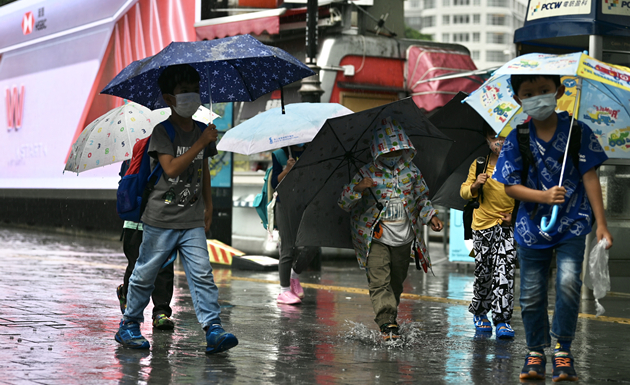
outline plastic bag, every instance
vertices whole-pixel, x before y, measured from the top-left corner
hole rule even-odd
[[[610,289],[610,279],[608,265],[609,254],[606,248],[608,245],[606,238],[602,238],[592,249],[589,256],[589,274],[585,276],[585,284],[588,288],[592,289],[595,300],[597,317],[604,314],[605,310],[598,300],[604,297]]]
[[[272,240],[273,236],[273,230],[275,227],[275,211],[276,199],[278,194],[279,193],[275,192],[273,193],[273,197],[271,200],[267,205],[267,216],[268,222],[267,229],[269,240]]]

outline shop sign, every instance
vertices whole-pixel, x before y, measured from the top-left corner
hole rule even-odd
[[[540,1],[530,1],[527,17],[527,21],[528,21],[551,17],[571,15],[582,14],[590,14],[592,7],[592,0],[542,0]]]
[[[613,15],[630,16],[630,1],[618,0],[602,0],[602,13],[605,14]]]

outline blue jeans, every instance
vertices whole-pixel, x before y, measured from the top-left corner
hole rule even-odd
[[[551,343],[551,336],[557,339],[569,341],[574,338],[577,323],[581,293],[582,282],[580,278],[585,247],[585,236],[578,236],[562,242],[552,248],[544,249],[534,249],[518,246],[518,255],[521,273],[520,296],[521,312],[526,334],[526,342],[529,349],[549,347]],[[548,305],[548,295],[547,291],[549,270],[554,248],[556,251],[557,274],[556,283],[556,299],[551,334],[549,330]]]
[[[186,275],[195,311],[198,319],[204,328],[213,324],[220,324],[220,307],[218,303],[218,289],[214,282],[207,246],[205,233],[203,228],[184,229],[166,229],[154,227],[144,224],[143,240],[140,249],[140,254],[130,278],[127,297],[127,306],[124,317],[126,321],[144,322],[143,312],[149,302],[154,286],[154,282],[161,267],[167,261],[173,250],[178,250]]]

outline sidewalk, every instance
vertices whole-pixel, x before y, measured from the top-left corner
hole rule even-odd
[[[279,291],[277,273],[258,273],[216,268],[215,279],[219,288],[225,329],[238,335],[241,344],[228,352],[206,357],[204,334],[197,322],[181,266],[177,266],[173,305],[176,328],[173,332],[153,331],[149,322],[143,325],[143,332],[152,344],[151,350],[144,352],[123,349],[113,339],[121,316],[114,290],[121,281],[126,261],[121,251],[122,243],[0,228],[0,291],[0,384],[170,384],[367,384],[416,383],[439,384],[516,384],[525,352],[524,334],[519,310],[515,311],[513,325],[517,335],[514,341],[476,338],[467,305],[472,289],[472,271],[463,272],[446,262],[434,264],[435,277],[411,269],[399,311],[406,342],[400,346],[385,345],[378,337],[363,273],[352,259],[324,260],[322,271],[303,273],[306,298],[301,306],[278,306],[274,300]],[[627,382],[626,366],[630,358],[626,335],[630,332],[630,298],[608,297],[602,300],[607,316],[594,319],[594,301],[583,301],[573,350],[581,383]],[[432,244],[433,262],[440,258]],[[551,383],[551,367],[549,363],[547,381]],[[150,304],[144,316],[150,320]]]

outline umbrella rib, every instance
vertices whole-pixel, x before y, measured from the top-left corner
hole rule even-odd
[[[606,90],[605,94],[611,94],[608,96],[612,99],[621,107],[628,113],[628,111],[621,101],[619,100],[615,94],[606,87],[603,88]],[[598,85],[603,83],[596,82],[592,82],[587,79],[583,79],[588,83],[594,88],[603,93],[602,89],[598,87]],[[582,96],[581,94],[580,99]]]

